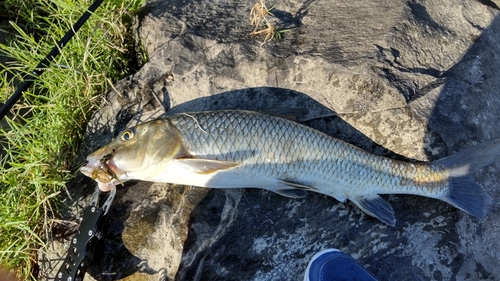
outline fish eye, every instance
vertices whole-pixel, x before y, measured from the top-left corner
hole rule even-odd
[[[134,135],[132,131],[128,130],[127,130],[123,132],[121,138],[123,141],[127,141],[131,139],[132,139],[133,135]]]

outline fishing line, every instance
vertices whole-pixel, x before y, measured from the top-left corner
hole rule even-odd
[[[66,33],[58,43],[52,49],[49,53],[36,67],[30,74],[25,76],[23,79],[24,80],[11,97],[5,102],[0,109],[0,120],[2,120],[10,109],[14,106],[21,97],[24,91],[26,91],[40,75],[42,75],[45,70],[49,65],[52,60],[59,54],[61,50],[84,24],[95,10],[99,7],[103,0],[95,0],[84,13],[71,28]]]

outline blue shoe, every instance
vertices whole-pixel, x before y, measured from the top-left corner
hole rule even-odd
[[[309,263],[304,276],[304,281],[339,281],[343,280],[356,281],[375,281],[379,280],[375,277],[350,256],[335,249],[327,249],[315,254]]]

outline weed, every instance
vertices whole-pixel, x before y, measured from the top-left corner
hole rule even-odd
[[[271,13],[272,7],[268,9],[265,4],[263,0],[259,0],[252,8],[250,12],[250,25],[254,26],[254,30],[249,34],[252,36],[260,35],[264,35],[263,44],[270,40],[274,38],[281,39],[284,32],[289,31],[286,29],[281,29],[267,17],[274,15]]]

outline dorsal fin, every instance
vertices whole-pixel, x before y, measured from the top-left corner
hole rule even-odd
[[[262,112],[269,115],[280,117],[291,120],[295,121],[299,121],[305,119],[309,112],[307,109],[303,108],[293,108],[280,107],[276,108],[271,108],[263,110]]]

